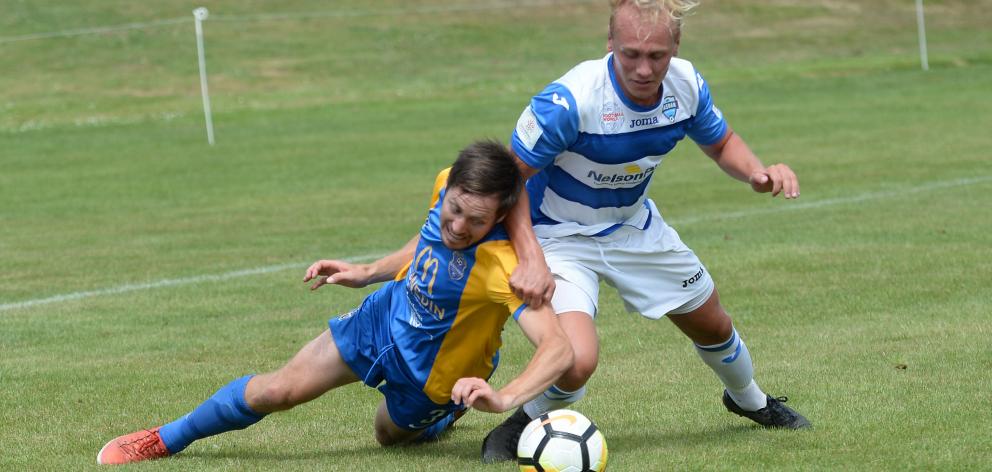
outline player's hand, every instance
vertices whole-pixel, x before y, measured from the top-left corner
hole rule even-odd
[[[466,377],[458,380],[452,389],[451,399],[457,404],[477,409],[481,411],[493,413],[501,413],[510,409],[510,400],[492,389],[492,387],[484,380],[480,378],[470,377]]]
[[[352,264],[347,262],[336,260],[321,260],[312,264],[306,271],[303,281],[306,282],[316,279],[316,282],[311,286],[311,290],[315,290],[324,285],[331,284],[341,285],[352,288],[360,288],[368,285],[369,279],[368,267],[364,265]]]
[[[773,197],[783,192],[785,199],[799,198],[800,192],[798,178],[791,168],[784,164],[778,163],[761,170],[754,171],[749,178],[749,182],[753,190],[760,193],[766,193],[771,192]]]
[[[551,301],[555,288],[554,278],[543,259],[540,264],[527,264],[523,261],[518,265],[511,275],[509,281],[511,289],[516,296],[533,308],[538,308]]]

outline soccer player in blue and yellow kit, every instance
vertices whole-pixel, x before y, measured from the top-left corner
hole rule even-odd
[[[452,167],[438,174],[428,215],[419,233],[400,250],[371,264],[358,265],[336,260],[320,260],[309,267],[303,281],[315,280],[312,290],[328,284],[356,287],[391,280],[365,299],[360,308],[330,320],[328,329],[301,349],[283,368],[271,373],[245,376],[230,382],[187,415],[162,426],[121,436],[107,443],[96,457],[99,464],[120,464],[175,455],[196,440],[227,431],[246,428],[272,412],[285,410],[313,399],[334,388],[358,381],[379,389],[384,396],[374,420],[376,440],[383,445],[435,438],[469,407],[488,412],[502,412],[515,408],[547,389],[572,363],[572,349],[548,305],[536,310],[523,303],[509,288],[509,276],[518,263],[504,227],[499,223],[516,201],[523,181],[507,148],[497,142],[479,141],[463,150]],[[497,391],[485,382],[497,366],[502,327],[511,315],[537,349],[522,373]]]

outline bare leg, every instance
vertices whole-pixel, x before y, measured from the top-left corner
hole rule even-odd
[[[731,336],[733,328],[732,321],[720,303],[718,294],[715,288],[707,301],[702,305],[689,313],[677,315],[671,314],[667,316],[678,328],[694,342],[699,345],[711,345],[727,341]]]
[[[411,431],[401,428],[393,422],[388,412],[386,401],[382,400],[379,405],[376,414],[374,422],[375,436],[378,443],[383,446],[390,446],[404,443],[416,438],[422,434],[423,430]]]
[[[558,314],[558,320],[563,330],[567,334],[574,353],[574,365],[564,373],[554,385],[568,391],[573,391],[583,387],[595,371],[598,364],[599,342],[594,322],[592,316],[582,312],[575,311]]]
[[[245,398],[249,406],[258,413],[268,413],[290,409],[295,406],[312,400],[330,390],[359,380],[342,358],[329,330],[326,330],[301,349],[286,365],[274,372],[255,376],[248,382],[245,393]]]
[[[482,460],[486,463],[515,460],[516,456],[516,446],[522,431],[531,420],[546,412],[567,407],[582,398],[585,393],[584,386],[595,371],[598,363],[599,342],[593,318],[589,314],[579,311],[571,311],[558,314],[558,320],[563,330],[567,334],[574,353],[574,364],[547,391],[527,402],[488,434],[483,442]]]
[[[748,411],[755,411],[765,407],[767,403],[767,396],[753,380],[753,365],[746,345],[734,329],[732,321],[720,304],[716,289],[702,306],[684,315],[668,315],[673,323],[694,342],[697,353],[700,357],[714,372],[722,382],[728,394],[736,405]]]

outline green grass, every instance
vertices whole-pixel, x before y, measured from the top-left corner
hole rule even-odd
[[[441,3],[336,1],[332,4],[300,0],[275,7],[265,2],[217,2],[205,30],[218,145],[205,145],[191,22],[148,29],[0,44],[0,290],[0,305],[143,283],[299,263],[291,269],[0,310],[0,469],[90,469],[101,444],[118,434],[172,420],[238,375],[275,369],[324,328],[327,317],[354,307],[369,290],[325,289],[311,294],[300,281],[304,265],[318,258],[375,256],[396,249],[418,229],[434,175],[468,142],[481,136],[505,139],[529,96],[578,62],[604,53],[606,2],[582,2],[530,8],[395,14]],[[768,199],[727,178],[688,142],[666,160],[651,190],[663,213],[707,265],[754,358],[758,382],[771,394],[785,394],[817,427],[802,433],[759,430],[722,410],[718,383],[671,324],[627,314],[612,289],[604,288],[600,318],[601,363],[579,408],[598,423],[610,444],[610,470],[984,469],[992,460],[988,442],[992,356],[988,348],[992,172],[987,151],[992,64],[988,1],[927,3],[931,72],[919,71],[912,2],[803,2],[731,0],[705,3],[687,25],[681,52],[705,73],[721,110],[766,162],[787,162],[801,175],[802,197],[797,203]],[[512,465],[480,466],[477,457],[480,440],[502,418],[473,412],[444,441],[418,448],[380,449],[372,438],[371,420],[379,394],[353,385],[248,429],[198,442],[176,459],[129,467],[162,470],[400,470],[515,469]],[[180,2],[0,2],[0,37],[188,16],[195,4]],[[521,370],[531,351],[517,329],[508,327],[499,384]],[[358,10],[364,15],[253,21],[244,15]]]

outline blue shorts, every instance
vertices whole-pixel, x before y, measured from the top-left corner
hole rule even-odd
[[[329,320],[328,325],[341,356],[354,373],[368,386],[377,387],[384,395],[390,417],[397,426],[412,431],[423,429],[441,420],[450,413],[463,408],[451,402],[441,405],[435,403],[422,391],[422,387],[410,376],[392,343],[389,328],[392,298],[392,286],[398,282],[389,282],[366,298],[360,307],[350,312]]]

